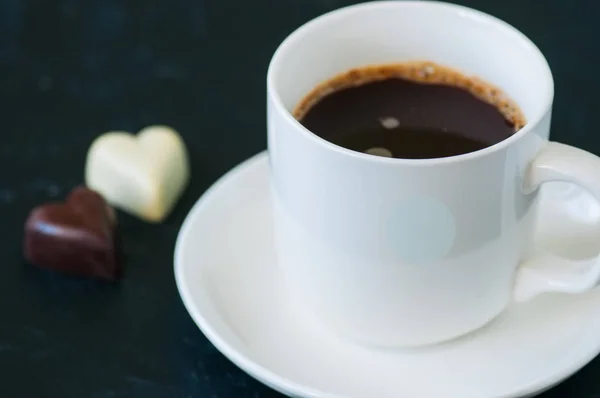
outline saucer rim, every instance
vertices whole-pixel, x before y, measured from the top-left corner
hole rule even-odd
[[[241,352],[236,349],[219,334],[208,319],[203,316],[203,312],[196,303],[191,292],[192,285],[187,282],[184,275],[185,242],[194,223],[198,222],[205,207],[213,201],[213,196],[223,188],[239,178],[243,178],[244,174],[252,173],[264,161],[268,162],[268,151],[262,151],[241,162],[223,175],[216,181],[199,197],[186,216],[178,233],[174,251],[174,266],[175,282],[185,308],[200,330],[216,349],[243,371],[255,379],[278,392],[290,397],[315,398],[349,398],[301,385],[254,361],[248,353]],[[531,397],[546,392],[572,376],[597,357],[600,352],[600,337],[591,350],[589,345],[582,344],[572,347],[577,351],[582,352],[566,366],[552,366],[554,370],[529,382],[511,389],[503,398]],[[212,306],[216,314],[221,314],[212,303],[207,304]]]
[[[238,351],[225,341],[206,318],[202,314],[193,299],[189,284],[185,282],[183,261],[185,240],[191,227],[205,207],[211,200],[213,195],[232,180],[244,174],[252,171],[254,166],[268,157],[267,151],[263,151],[243,161],[224,174],[205,191],[195,203],[186,216],[178,233],[174,253],[174,269],[177,288],[186,309],[200,330],[211,343],[226,357],[234,364],[252,377],[271,388],[287,396],[294,396],[310,398],[345,398],[300,385],[255,362],[245,354]]]

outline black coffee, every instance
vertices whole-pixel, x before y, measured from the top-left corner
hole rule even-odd
[[[517,106],[498,89],[478,79],[467,77],[451,69],[430,63],[413,63],[363,68],[349,71],[318,86],[298,105],[294,113],[296,117],[304,126],[317,135],[335,144],[352,150],[388,157],[418,159],[447,157],[476,151],[495,144],[509,137],[525,124],[525,119]]]

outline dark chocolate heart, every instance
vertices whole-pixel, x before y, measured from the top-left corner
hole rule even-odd
[[[122,264],[118,250],[116,217],[113,210],[98,193],[84,187],[77,187],[70,194],[65,203],[53,203],[40,206],[32,210],[25,224],[24,255],[29,262],[39,267],[79,275],[115,281],[121,276]]]

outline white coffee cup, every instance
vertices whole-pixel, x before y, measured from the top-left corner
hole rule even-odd
[[[574,265],[555,257],[527,259],[531,251],[539,185],[548,181],[567,181],[580,185],[600,199],[600,158],[582,150],[548,141],[553,97],[553,80],[549,66],[538,48],[518,30],[491,16],[465,7],[436,2],[391,1],[366,3],[328,13],[300,27],[281,44],[271,62],[268,74],[268,144],[271,164],[277,257],[292,293],[324,323],[339,333],[364,344],[384,346],[405,346],[429,344],[451,339],[482,327],[502,312],[512,300],[525,300],[545,291],[581,293],[594,287],[600,276],[600,263],[595,258]],[[359,153],[334,145],[308,131],[290,114],[295,106],[315,85],[354,67],[425,59],[476,76],[503,89],[522,109],[529,123],[512,137],[483,150],[447,158],[419,160],[385,158]]]

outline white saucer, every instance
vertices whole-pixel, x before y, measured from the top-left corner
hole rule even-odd
[[[581,296],[547,295],[511,309],[489,326],[467,337],[442,345],[420,349],[383,351],[365,348],[338,338],[314,322],[289,300],[273,257],[269,186],[268,155],[261,153],[235,168],[214,185],[196,204],[185,221],[178,238],[175,254],[175,272],[177,284],[184,303],[195,322],[215,346],[235,364],[260,381],[285,394],[296,397],[407,398],[477,398],[530,396],[549,388],[571,375],[590,361],[600,352],[600,290]],[[549,245],[561,253],[576,257],[588,256],[596,251],[594,243],[600,241],[600,208],[586,193],[569,185],[556,184],[546,188],[541,204],[540,244]],[[570,240],[558,236],[570,230]]]

